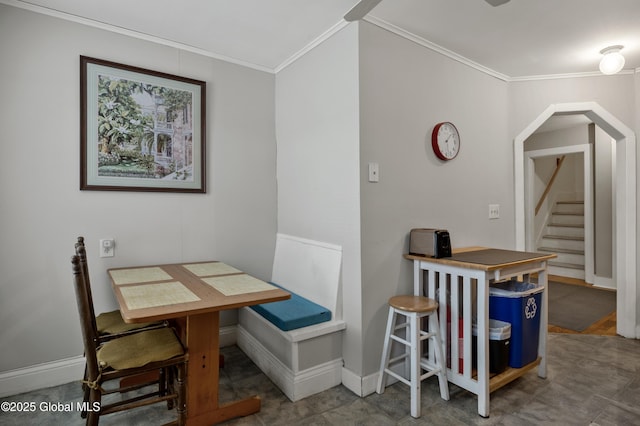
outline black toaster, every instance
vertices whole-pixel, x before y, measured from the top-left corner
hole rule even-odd
[[[451,257],[451,245],[449,232],[447,230],[426,228],[417,228],[410,231],[410,244],[409,253],[415,255],[437,258]]]

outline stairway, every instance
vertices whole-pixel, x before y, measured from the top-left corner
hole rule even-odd
[[[538,243],[538,251],[555,253],[559,256],[548,263],[548,270],[549,274],[581,279],[585,279],[584,234],[584,201],[557,201],[545,226],[544,234]]]

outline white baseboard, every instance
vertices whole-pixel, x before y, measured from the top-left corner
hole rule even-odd
[[[364,395],[362,391],[362,377],[343,367],[342,370],[342,384],[348,389],[360,397],[363,397]]]
[[[377,391],[377,385],[379,376],[379,372],[376,372],[367,376],[361,377],[346,368],[342,368],[342,384],[357,395],[363,397],[370,395]],[[388,375],[386,381],[387,386],[399,381],[393,377]],[[393,367],[392,370],[397,372],[398,374],[402,374],[402,368],[397,367]]]
[[[69,358],[36,365],[8,371],[0,373],[0,397],[4,397],[32,391],[38,389],[56,386],[74,381],[78,381],[78,387],[84,371],[85,360],[83,356]]]
[[[594,287],[598,287],[606,289],[616,289],[616,284],[614,283],[612,278],[594,276],[594,281],[593,283]]]
[[[235,345],[237,341],[237,328],[236,324],[231,326],[225,326],[220,328],[219,333],[219,347],[225,347]]]
[[[282,391],[293,402],[341,384],[342,379],[341,371],[342,367],[342,359],[333,360],[304,370],[296,374],[269,351],[254,337],[239,325],[237,329],[237,344],[243,351]]]
[[[32,391],[38,389],[61,385],[75,381],[77,381],[79,386],[84,372],[85,361],[83,356],[69,358],[12,370],[0,373],[0,397],[4,397]],[[237,338],[237,328],[234,324],[233,326],[220,327],[219,338],[219,343],[220,347],[230,346],[236,344]]]

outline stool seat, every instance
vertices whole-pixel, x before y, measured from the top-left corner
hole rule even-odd
[[[397,309],[413,312],[427,313],[436,311],[438,307],[438,303],[433,299],[421,296],[399,295],[401,296],[395,296],[389,299],[389,305]]]
[[[441,397],[445,400],[449,400],[448,382],[446,376],[446,367],[438,317],[438,304],[435,300],[421,296],[400,295],[389,298],[389,311],[380,370],[377,387],[377,393],[382,394],[386,386],[386,376],[390,375],[411,387],[411,416],[417,418],[421,416],[421,381],[434,375],[438,376]],[[434,352],[435,357],[429,357],[436,362],[430,362],[427,358],[422,356],[423,340],[431,340],[429,350]],[[404,345],[405,349],[403,354],[391,358],[392,346],[394,342]],[[404,362],[404,374],[401,374],[395,365]],[[404,317],[404,322],[398,324],[396,319],[400,316]],[[425,323],[427,330],[423,330],[423,318],[429,319]],[[404,330],[404,335],[396,335],[397,330]]]

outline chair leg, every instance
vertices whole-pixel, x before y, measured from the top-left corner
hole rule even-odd
[[[87,403],[89,400],[90,394],[90,390],[88,386],[85,382],[87,379],[87,366],[85,362],[85,367],[82,385],[83,395],[83,407],[87,407]],[[87,411],[88,410],[84,409],[81,412],[81,418],[86,418],[87,416]]]
[[[160,368],[158,372],[158,386],[159,396],[163,396],[167,395],[167,378],[166,369],[164,368]]]
[[[178,417],[178,426],[182,426],[186,424],[186,415],[187,411],[186,402],[186,364],[183,363],[177,366],[177,405],[176,410]]]
[[[392,340],[390,337],[395,327],[395,312],[393,308],[390,308],[389,311],[387,325],[385,334],[379,374],[377,388],[377,393],[381,395],[384,391],[386,386],[386,375],[385,371],[388,366],[388,364],[392,347]]]
[[[86,423],[87,426],[97,426],[99,421],[100,411],[89,410],[87,414],[87,418]],[[95,402],[101,403],[101,391],[98,389],[90,389],[89,402],[91,407],[93,407]]]
[[[429,316],[429,323],[430,331],[434,333],[432,339],[435,339],[435,350],[436,364],[439,369],[438,376],[441,398],[445,400],[449,400],[449,392],[448,383],[446,375],[446,361],[444,355],[442,340],[440,336],[440,331],[437,313],[435,313]]]
[[[165,394],[175,394],[175,382],[174,384],[175,376],[174,371],[176,367],[170,367],[165,370],[166,382],[166,390]],[[175,403],[175,399],[167,400],[167,406],[168,410],[173,409]]]

